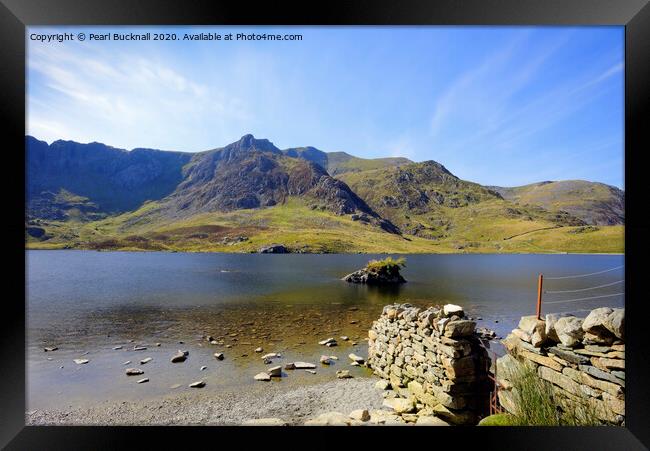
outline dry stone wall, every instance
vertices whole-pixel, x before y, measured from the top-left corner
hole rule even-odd
[[[497,360],[497,376],[500,385],[499,398],[501,406],[511,413],[517,414],[516,394],[512,382],[519,365],[523,363],[532,366],[540,378],[550,383],[560,405],[567,403],[579,408],[589,409],[601,423],[625,425],[625,372],[624,309],[605,308],[594,309],[584,318],[569,316],[547,315],[542,321],[533,316],[522,317],[517,328],[502,341],[508,353]]]
[[[466,318],[461,307],[449,304],[442,307],[433,307],[423,310],[407,304],[385,305],[381,316],[373,325],[369,332],[368,366],[372,368],[375,374],[389,382],[397,399],[385,403],[397,410],[417,411],[418,415],[432,415],[452,424],[475,424],[488,410],[490,385],[487,373],[489,358],[486,350],[481,344],[475,321]]]

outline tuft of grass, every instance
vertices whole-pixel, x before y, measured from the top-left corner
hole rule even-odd
[[[568,400],[559,396],[550,383],[542,379],[538,375],[535,367],[531,365],[519,365],[510,377],[513,387],[514,402],[517,409],[513,420],[517,425],[530,426],[593,426],[602,424],[595,415],[595,407],[587,400],[574,399]]]
[[[384,272],[390,273],[399,272],[400,269],[406,267],[406,260],[403,256],[395,259],[389,256],[382,260],[376,260],[374,259],[368,262],[366,269],[371,272],[379,273]]]
[[[478,426],[515,426],[519,425],[516,417],[510,414],[506,413],[501,413],[488,416],[482,419],[478,424]]]

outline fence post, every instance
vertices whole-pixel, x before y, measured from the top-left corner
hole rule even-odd
[[[541,312],[542,296],[543,278],[543,274],[539,274],[538,283],[537,304],[537,308],[536,313],[538,321],[539,320],[541,320]]]

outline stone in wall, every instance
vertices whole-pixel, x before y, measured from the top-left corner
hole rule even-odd
[[[497,360],[497,378],[499,382],[499,400],[502,407],[510,413],[517,414],[516,393],[511,379],[520,364],[533,366],[539,378],[550,383],[559,406],[566,408],[580,406],[590,410],[602,424],[625,425],[625,374],[624,309],[600,308],[592,310],[584,319],[571,316],[547,315],[542,321],[533,316],[522,317],[517,328],[502,341],[508,354]]]

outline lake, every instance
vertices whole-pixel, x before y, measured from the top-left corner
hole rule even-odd
[[[26,251],[27,287],[27,410],[83,405],[97,402],[155,397],[187,389],[191,381],[206,380],[206,390],[240,389],[257,382],[252,377],[266,367],[260,356],[270,351],[284,354],[278,365],[297,360],[317,363],[321,353],[340,357],[332,367],[319,366],[315,375],[297,370],[272,383],[303,384],[333,379],[337,369],[349,369],[355,377],[370,376],[369,369],[349,366],[348,353],[367,355],[366,332],[385,304],[404,301],[420,306],[449,303],[461,305],[481,326],[494,329],[501,338],[516,326],[520,316],[535,313],[538,273],[545,276],[544,290],[566,292],[545,294],[543,312],[575,312],[576,316],[585,316],[588,310],[602,306],[623,307],[624,255],[406,255],[407,266],[402,272],[408,282],[398,287],[368,287],[341,282],[341,277],[359,268],[376,255],[244,254],[175,253],[149,252],[35,251]],[[190,351],[186,362],[172,365],[170,358],[179,349]],[[325,348],[316,342],[331,336],[337,338],[339,347]],[[128,366],[145,370],[144,376],[126,377],[124,371]],[[208,334],[224,344],[211,346],[204,338]],[[225,353],[224,361],[217,361],[212,355],[216,351]],[[75,365],[74,358],[88,358],[89,364]],[[139,377],[149,377],[150,383],[136,384]],[[154,360],[142,366],[138,361],[149,356]],[[55,352],[44,352],[44,346],[58,346]],[[147,350],[133,351],[134,345],[146,346]],[[501,347],[495,342],[492,348],[500,353]],[[553,279],[578,275],[582,277]],[[339,339],[345,334],[349,341]]]

